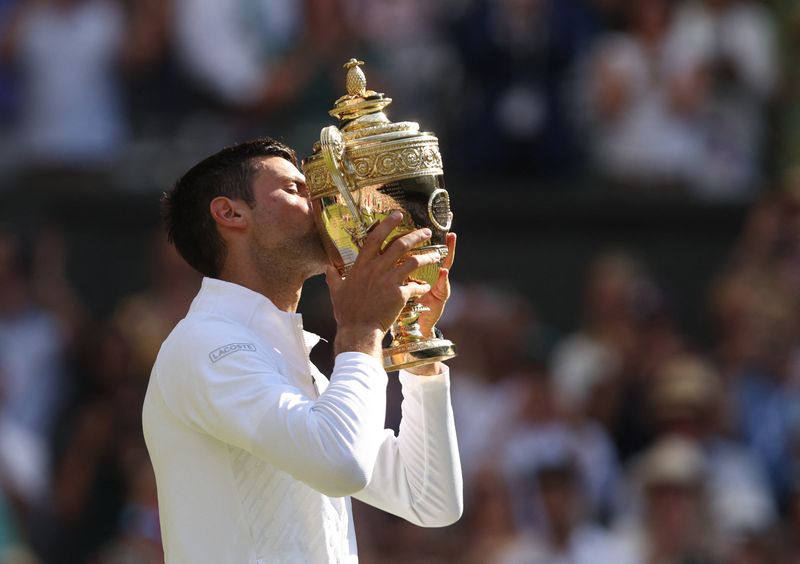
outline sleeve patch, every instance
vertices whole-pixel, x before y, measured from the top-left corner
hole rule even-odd
[[[227,356],[236,352],[244,351],[255,352],[256,348],[254,344],[250,343],[231,343],[218,348],[209,353],[209,357],[212,363],[214,363]]]

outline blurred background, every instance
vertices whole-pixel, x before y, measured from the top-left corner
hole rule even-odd
[[[362,505],[355,507],[362,563],[797,564],[800,558],[800,2],[792,0],[0,0],[0,563],[149,563],[162,561],[155,484],[141,432],[140,409],[152,362],[163,338],[183,315],[201,282],[166,242],[159,218],[159,197],[186,168],[227,144],[263,135],[277,136],[306,156],[345,85],[342,63],[354,56],[364,60],[369,87],[392,96],[391,119],[416,120],[439,135],[459,240],[454,293],[441,328],[461,349],[452,366],[452,389],[465,477],[466,511],[460,523],[442,530],[422,530]],[[312,279],[300,305],[308,328],[331,339],[335,332],[324,282]],[[399,386],[392,380],[388,426],[399,423]],[[313,353],[323,373],[332,365],[332,350],[323,342]]]

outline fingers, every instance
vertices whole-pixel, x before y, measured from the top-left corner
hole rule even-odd
[[[457,235],[453,232],[448,233],[446,238],[446,242],[448,249],[448,254],[444,261],[443,268],[450,270],[454,261],[457,239]]]
[[[431,288],[429,284],[423,284],[412,282],[407,283],[400,288],[404,300],[407,301],[412,298],[420,297],[428,293]]]
[[[449,274],[449,270],[445,268],[440,268],[439,276],[435,284],[432,288],[431,293],[432,296],[441,301],[448,301],[450,291],[448,278]]]
[[[404,280],[414,271],[421,267],[436,263],[440,260],[441,256],[437,250],[433,250],[423,253],[409,255],[404,258],[401,263],[396,266],[395,273],[399,280]]]
[[[366,239],[360,254],[362,253],[368,256],[374,256],[379,254],[382,244],[392,231],[401,223],[403,216],[401,212],[397,211],[393,211],[392,213],[374,227],[369,234]]]
[[[383,255],[388,262],[394,263],[401,259],[408,251],[419,246],[425,241],[431,237],[431,230],[427,228],[419,229],[397,238],[384,250]]]

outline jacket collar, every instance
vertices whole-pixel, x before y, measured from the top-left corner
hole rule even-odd
[[[272,329],[280,329],[284,335],[290,334],[297,327],[302,328],[302,316],[297,313],[284,312],[274,305],[272,301],[263,295],[241,285],[213,278],[205,277],[202,282],[201,289],[190,306],[189,313],[208,313],[218,315],[226,318],[255,330],[260,330],[268,327]],[[302,329],[305,344],[308,350],[314,347],[322,337]]]

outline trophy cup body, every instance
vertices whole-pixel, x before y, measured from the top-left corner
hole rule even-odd
[[[442,163],[437,137],[429,133],[420,132],[418,124],[411,122],[391,123],[382,111],[392,100],[366,89],[366,80],[359,66],[361,62],[353,59],[346,64],[348,94],[339,99],[330,114],[340,119],[340,127],[328,126],[321,131],[320,142],[314,145],[313,154],[302,163],[310,193],[315,220],[328,256],[344,277],[355,260],[370,228],[396,210],[403,211],[403,222],[389,236],[388,241],[416,229],[428,227],[432,234],[430,239],[409,253],[439,252],[439,262],[414,270],[407,280],[434,284],[437,280],[440,266],[447,255],[446,237],[452,222],[449,195],[445,188]],[[426,308],[413,299],[408,302],[391,328],[392,344],[384,350],[384,367],[389,371],[445,360],[456,355],[455,346],[448,340],[421,334],[416,320]]]

